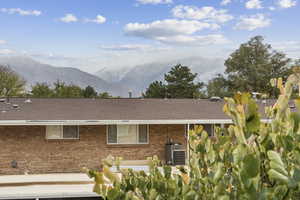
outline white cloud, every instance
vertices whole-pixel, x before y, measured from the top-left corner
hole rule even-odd
[[[48,53],[38,53],[26,52],[21,53],[25,56],[28,56],[36,58],[52,60],[60,61],[64,60],[62,61],[71,61],[71,60],[76,58],[72,57],[71,57],[63,55],[50,52]]]
[[[106,18],[105,17],[101,15],[97,15],[95,19],[86,19],[85,22],[91,22],[99,24],[102,24],[106,22]]]
[[[77,22],[78,20],[76,16],[70,13],[66,14],[65,15],[65,16],[61,18],[60,17],[60,21],[64,22],[65,23]]]
[[[270,6],[268,9],[272,11],[276,10],[277,9],[273,6]]]
[[[280,51],[289,52],[296,52],[294,51],[300,52],[300,41],[287,41],[283,42],[275,42],[271,43],[273,48]]]
[[[290,8],[296,6],[297,2],[294,0],[278,0],[277,4],[278,4],[279,7],[284,8]]]
[[[102,45],[101,44],[100,49],[107,51],[151,51],[164,50],[168,50],[169,48],[167,47],[155,46],[143,44],[124,44],[120,45]]]
[[[103,50],[114,51],[128,51],[143,50],[151,48],[151,46],[150,45],[138,44],[125,44],[123,45],[102,45],[99,47]]]
[[[262,3],[262,1],[260,0],[251,0],[247,1],[245,6],[246,6],[247,9],[261,9],[263,8]]]
[[[0,40],[0,45],[6,44],[6,41],[4,40]]]
[[[168,37],[161,37],[157,38],[159,41],[165,43],[173,45],[193,46],[201,46],[219,44],[224,44],[229,43],[229,40],[224,37],[223,35],[217,34],[211,34],[209,35],[179,35]]]
[[[230,4],[231,2],[231,0],[222,0],[221,3],[221,5],[225,6],[226,5]]]
[[[126,34],[128,35],[140,37],[157,41],[163,43],[175,45],[198,46],[210,44],[219,44],[229,42],[223,35],[214,34],[210,35],[196,35],[196,33],[204,29],[214,30],[220,27],[216,24],[211,24],[194,20],[184,20],[166,19],[168,20],[156,21],[148,24],[132,23],[127,24],[124,29]]]
[[[279,42],[278,41],[274,42],[270,42],[272,46],[275,50],[283,52],[287,54],[289,58],[290,57],[295,59],[299,59],[300,49],[300,41],[283,41]]]
[[[245,16],[240,17],[240,21],[236,24],[235,29],[243,30],[247,30],[252,31],[256,29],[266,27],[271,25],[271,20],[264,15],[262,14],[255,14],[257,15]]]
[[[0,11],[4,13],[11,14],[18,14],[24,16],[39,16],[43,13],[41,11],[37,10],[24,10],[20,8],[1,8]]]
[[[130,23],[125,26],[125,33],[128,35],[137,36],[145,38],[153,39],[164,36],[169,37],[182,34],[184,35],[187,34],[192,34],[198,31],[205,29],[214,29],[218,28],[218,25],[201,22],[193,20],[185,20],[165,19],[167,20],[155,21],[153,22],[148,24],[138,23]]]
[[[205,20],[210,22],[223,23],[224,23],[233,19],[234,17],[226,12],[228,11],[224,9],[222,9],[218,10],[213,7],[209,7],[209,6],[202,7],[188,6],[178,5],[172,9],[172,13],[174,17],[181,18],[197,20]]]
[[[137,0],[138,3],[143,4],[154,4],[152,5],[161,4],[170,4],[174,2],[171,0]]]
[[[8,55],[16,53],[14,52],[16,51],[14,51],[10,49],[0,49],[0,55]]]

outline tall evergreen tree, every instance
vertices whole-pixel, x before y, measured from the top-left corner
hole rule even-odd
[[[162,98],[166,97],[169,98],[191,98],[200,97],[201,93],[200,89],[205,85],[201,82],[195,82],[196,76],[197,78],[197,73],[192,73],[189,67],[179,64],[170,69],[172,70],[166,74],[165,73],[164,79],[165,77],[166,84],[164,84],[160,81],[156,81],[150,84],[145,93],[143,96],[147,98]]]
[[[192,73],[189,67],[179,64],[175,66],[174,66],[169,73],[165,74],[165,80],[167,83],[166,87],[167,89],[168,97],[171,98],[192,98],[200,96],[200,90],[203,86],[205,84],[201,83],[195,83],[195,78],[197,77],[197,73]]]
[[[97,97],[97,93],[93,87],[92,86],[88,86],[81,92],[83,93],[83,97],[88,98],[92,98]]]
[[[234,92],[240,91],[243,92],[259,92],[263,93],[274,94],[274,89],[270,83],[270,79],[274,78],[283,77],[285,80],[291,71],[288,65],[291,61],[284,53],[278,52],[272,49],[271,45],[264,43],[264,38],[261,36],[257,36],[252,38],[248,42],[243,44],[234,52],[230,56],[225,62],[226,69],[225,74],[227,74],[230,85],[230,90]]]
[[[162,82],[163,81],[156,81],[152,83],[151,83],[144,94],[142,95],[146,98],[165,98],[167,96],[167,92],[166,87]]]

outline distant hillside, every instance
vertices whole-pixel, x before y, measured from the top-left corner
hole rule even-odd
[[[128,90],[124,88],[117,84],[109,83],[100,78],[96,76],[82,71],[76,68],[66,67],[56,67],[49,65],[40,63],[30,58],[24,57],[0,57],[0,64],[8,65],[21,76],[27,81],[28,88],[38,82],[45,82],[51,84],[56,81],[59,80],[63,81],[68,84],[73,84],[77,85],[81,87],[85,87],[89,85],[93,86],[97,91],[102,92],[108,92],[116,96],[127,96]]]
[[[193,73],[198,73],[198,81],[206,82],[218,73],[222,73],[224,70],[224,59],[209,59],[198,57],[189,57],[191,58],[180,59],[168,62],[161,62],[151,63],[143,65],[139,65],[132,68],[126,73],[124,75],[124,69],[118,72],[111,72],[107,69],[104,69],[105,73],[98,72],[97,74],[100,78],[104,78],[108,74],[115,74],[114,80],[120,80],[118,83],[129,88],[133,91],[135,95],[140,95],[148,87],[150,83],[156,80],[163,80],[165,73],[169,72],[174,65],[179,64],[186,65],[190,67]]]
[[[160,62],[152,63],[130,67],[117,68],[111,68],[107,67],[100,70],[94,75],[82,71],[76,68],[66,67],[56,67],[38,62],[30,58],[24,57],[0,57],[0,64],[4,64],[8,65],[27,81],[28,88],[38,82],[46,82],[50,84],[58,80],[64,81],[68,84],[73,84],[78,85],[81,87],[85,87],[89,85],[93,86],[98,92],[108,92],[115,96],[127,97],[129,89],[133,91],[134,96],[139,96],[143,93],[150,83],[156,80],[163,80],[164,74],[170,71],[171,67],[180,63],[180,64],[189,66],[194,73],[198,73],[198,81],[202,81],[206,82],[216,74],[224,71],[224,59],[207,59],[199,57],[194,57],[176,60],[168,62]]]
[[[95,75],[108,82],[113,83],[119,82],[128,72],[131,68],[130,67],[114,68],[104,67],[95,73]]]

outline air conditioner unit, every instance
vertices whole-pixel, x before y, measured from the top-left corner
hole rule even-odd
[[[173,165],[185,165],[186,155],[186,151],[184,146],[180,144],[166,144],[166,164]]]

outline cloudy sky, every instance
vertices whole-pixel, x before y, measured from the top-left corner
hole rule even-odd
[[[89,72],[94,72],[103,67],[109,67],[114,68],[139,64],[156,61],[161,61],[192,56],[213,57],[225,58],[241,43],[256,35],[261,35],[278,50],[286,52],[290,57],[300,58],[300,11],[300,6],[298,0],[0,0],[0,55],[21,55],[30,56],[40,61],[55,65],[76,67]]]

